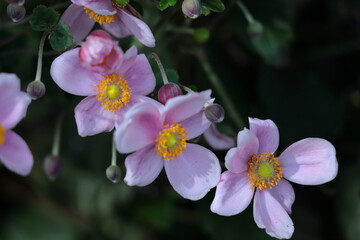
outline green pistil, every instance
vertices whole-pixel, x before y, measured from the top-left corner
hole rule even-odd
[[[175,147],[177,142],[177,138],[175,134],[172,133],[166,137],[166,146],[170,148]]]
[[[258,167],[257,171],[259,176],[263,178],[269,178],[273,176],[274,172],[274,168],[272,164],[268,162],[265,162],[261,163]]]

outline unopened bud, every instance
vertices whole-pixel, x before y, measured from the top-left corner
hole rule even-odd
[[[23,5],[13,4],[9,4],[7,8],[7,14],[10,19],[14,22],[18,22],[22,20],[24,17],[26,13],[26,11]]]
[[[256,21],[253,22],[248,25],[248,26],[247,30],[249,34],[251,37],[256,38],[261,37],[264,31],[264,27],[263,26],[260,22]]]
[[[44,84],[40,81],[33,81],[29,83],[27,87],[27,92],[30,96],[31,98],[35,100],[42,97],[45,93],[46,92],[46,88]]]
[[[194,34],[193,35],[195,40],[200,43],[203,43],[207,41],[209,37],[210,33],[208,29],[206,28],[198,28],[194,30]]]
[[[219,123],[219,122],[223,121],[225,113],[224,109],[221,105],[214,103],[215,104],[210,104],[205,107],[205,115],[207,119],[211,122],[215,123]]]
[[[114,2],[115,4],[120,6],[123,7],[127,6],[129,2],[129,0],[114,0]]]
[[[182,92],[180,88],[177,84],[171,82],[164,85],[159,89],[158,94],[158,99],[162,104],[166,104],[167,101],[171,98],[178,96],[182,94]]]
[[[194,19],[198,17],[200,14],[200,4],[199,0],[184,0],[182,4],[182,10],[183,14],[190,18]]]
[[[13,4],[22,5],[25,3],[25,0],[6,0],[9,4]]]
[[[113,165],[109,166],[106,170],[106,175],[108,179],[114,183],[118,182],[121,176],[121,169],[116,165]]]
[[[43,167],[45,173],[50,180],[54,180],[58,175],[60,172],[62,168],[62,163],[61,159],[57,156],[50,155],[45,158],[45,159]]]

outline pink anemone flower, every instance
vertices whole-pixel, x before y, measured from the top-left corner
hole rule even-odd
[[[288,239],[292,236],[294,229],[293,222],[289,216],[295,197],[294,191],[291,185],[287,180],[300,184],[309,185],[316,185],[325,183],[335,178],[337,174],[338,165],[334,146],[326,140],[318,138],[307,138],[294,143],[277,157],[273,154],[277,149],[279,142],[279,132],[273,121],[250,118],[250,130],[244,129],[238,133],[237,142],[238,146],[229,150],[225,158],[225,165],[228,170],[223,173],[216,190],[215,197],[211,205],[211,211],[224,216],[230,216],[242,212],[251,202],[255,190],[253,213],[256,224],[260,228],[265,228],[267,235],[281,239]]]
[[[148,103],[139,103],[126,113],[125,120],[116,128],[115,135],[115,139],[117,150],[122,153],[128,153],[135,152],[126,157],[125,162],[126,170],[125,182],[131,186],[146,186],[154,181],[164,167],[168,178],[175,191],[185,198],[192,200],[198,200],[204,197],[209,190],[214,187],[219,181],[221,173],[221,168],[218,159],[215,154],[203,147],[186,141],[200,135],[209,127],[210,123],[204,115],[203,110],[204,106],[210,99],[210,90],[199,93],[190,93],[172,98],[167,101],[165,105]]]
[[[72,94],[87,97],[80,102],[75,109],[75,117],[79,134],[81,136],[88,136],[97,134],[103,132],[111,131],[114,127],[116,121],[122,121],[123,115],[133,104],[145,101],[155,101],[144,96],[152,92],[155,87],[155,78],[150,65],[144,54],[137,54],[137,49],[133,46],[124,55],[115,41],[107,41],[112,38],[104,31],[94,31],[87,39],[81,48],[72,49],[62,54],[53,61],[50,72],[52,77],[59,87],[65,91]]]
[[[29,95],[20,91],[20,79],[14,74],[4,73],[0,73],[0,161],[10,170],[16,173],[24,176],[29,174],[33,165],[33,156],[26,143],[21,137],[11,130],[13,128],[18,124],[21,119],[25,117],[28,106],[32,100]]]
[[[71,4],[61,17],[60,22],[63,22],[70,26],[70,30],[75,41],[81,41],[89,33],[96,22],[98,22],[102,27],[113,35],[118,38],[123,38],[132,35],[136,37],[140,42],[146,46],[151,47],[155,47],[155,39],[148,25],[128,11],[126,8],[120,6],[111,0],[72,0],[73,4]]]
[[[212,123],[210,127],[205,131],[203,135],[208,144],[215,150],[227,150],[235,146],[235,142],[234,139],[220,132],[219,131],[217,128],[215,123]]]

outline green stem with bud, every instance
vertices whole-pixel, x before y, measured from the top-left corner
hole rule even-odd
[[[56,123],[54,137],[52,151],[52,156],[58,156],[59,154],[60,141],[61,135],[61,130],[63,119],[63,114],[61,114],[58,118]]]
[[[168,79],[165,72],[164,68],[157,54],[155,53],[151,53],[150,56],[152,58],[157,62],[159,68],[163,81],[164,85],[169,83]]]
[[[46,38],[49,33],[49,31],[45,31],[42,36],[42,37],[40,41],[38,55],[37,68],[36,72],[35,81],[41,81],[42,65],[43,52],[45,41]]]
[[[115,141],[113,138],[112,145],[112,155],[111,162],[111,166],[117,166],[117,161],[116,150]]]

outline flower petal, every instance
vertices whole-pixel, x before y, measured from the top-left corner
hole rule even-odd
[[[61,88],[65,91],[74,95],[87,96],[96,94],[96,89],[95,85],[99,82],[98,80],[103,78],[101,75],[90,71],[83,67],[81,65],[79,58],[79,47],[66,52],[62,54],[54,60],[51,66],[50,72],[53,79],[57,84]]]
[[[130,186],[145,186],[153,182],[160,173],[163,167],[163,159],[159,158],[154,150],[154,146],[152,145],[141,149],[130,155],[125,159],[126,175],[124,181]]]
[[[62,22],[66,24],[70,27],[70,31],[73,37],[73,41],[76,42],[83,40],[89,33],[93,27],[95,23],[86,13],[83,8],[83,7],[73,4],[71,4],[65,11],[61,17],[60,22]]]
[[[0,116],[0,121],[3,126],[7,129],[11,129],[15,127],[19,122],[22,119],[26,116],[27,109],[30,103],[31,103],[31,99],[29,95],[23,92],[19,92],[11,101],[12,103],[7,106],[12,107],[11,112],[5,113],[7,114],[1,117]],[[4,113],[3,111],[2,114]]]
[[[281,239],[290,239],[294,231],[293,223],[291,219],[286,211],[273,195],[271,194],[270,190],[260,190],[258,189],[255,194],[254,201],[254,219],[256,223],[259,228],[265,228],[267,234],[273,237]]]
[[[72,0],[73,3],[82,7],[85,7],[90,9],[96,13],[102,15],[112,15],[116,13],[116,9],[113,7],[112,2],[113,1],[107,0],[90,0],[92,1],[86,0]]]
[[[211,90],[208,90],[200,92],[192,92],[185,95],[181,95],[170,99],[166,102],[164,116],[164,124],[170,124],[174,122],[180,122],[185,120],[199,113],[204,107],[205,103],[211,100],[210,99]]]
[[[238,133],[237,142],[238,146],[235,148],[231,148],[227,153],[225,157],[225,165],[227,169],[234,173],[238,173],[242,172],[247,171],[248,167],[248,162],[252,155],[256,155],[258,152],[259,143],[257,137],[249,130],[246,128]]]
[[[284,177],[293,182],[306,185],[316,185],[328,182],[336,177],[338,170],[338,165],[336,157],[336,151],[333,145],[325,139],[317,138],[306,138],[291,145],[279,156],[280,162],[280,166],[284,168]]]
[[[295,200],[295,193],[290,183],[284,179],[281,179],[276,186],[275,186],[270,190],[269,190],[272,195],[282,206],[290,215],[291,212],[291,207]]]
[[[76,107],[75,110],[75,118],[78,130],[79,135],[83,137],[88,136],[94,135],[103,132],[107,132],[111,131],[114,127],[115,121],[115,114],[107,110],[103,110],[103,107],[99,101],[93,96],[84,98]]]
[[[211,124],[211,126],[204,132],[204,136],[209,145],[215,150],[227,150],[235,146],[235,142],[233,138],[229,137],[226,135],[219,132],[215,124]]]
[[[187,143],[186,149],[184,150],[182,154],[175,158],[170,160],[165,160],[165,169],[169,180],[175,191],[185,198],[192,200],[198,200],[204,197],[209,190],[217,185],[220,179],[221,169],[218,159],[214,153],[199,145]]]
[[[5,134],[5,139],[4,143],[0,147],[0,159],[7,168],[12,171],[16,173],[24,176],[29,174],[33,166],[33,157],[31,152],[28,146],[24,140],[18,135],[12,131],[7,130]]]
[[[124,121],[116,127],[115,136],[115,140],[118,151],[122,153],[129,153],[140,149],[150,144],[155,143],[155,139],[157,135],[162,129],[162,124],[160,120],[160,115],[159,111],[156,106],[148,102],[147,102],[137,104],[133,107],[126,113],[124,117]]]
[[[242,173],[236,174],[229,171],[225,171],[221,176],[221,178],[216,190],[215,197],[211,205],[211,211],[220,215],[225,216],[230,216],[235,215],[245,210],[250,203],[252,199],[254,192],[254,187],[249,183],[247,173]]]
[[[249,118],[250,131],[252,131],[257,137],[259,141],[259,148],[258,153],[273,153],[277,150],[279,143],[279,132],[277,127],[273,121],[268,119],[269,120],[263,120],[255,118]]]
[[[180,122],[183,127],[185,127],[185,131],[187,132],[187,135],[186,135],[188,139],[192,139],[197,137],[204,133],[210,127],[211,123],[206,117],[204,113],[204,111],[200,111],[200,112],[189,118],[185,120]]]

